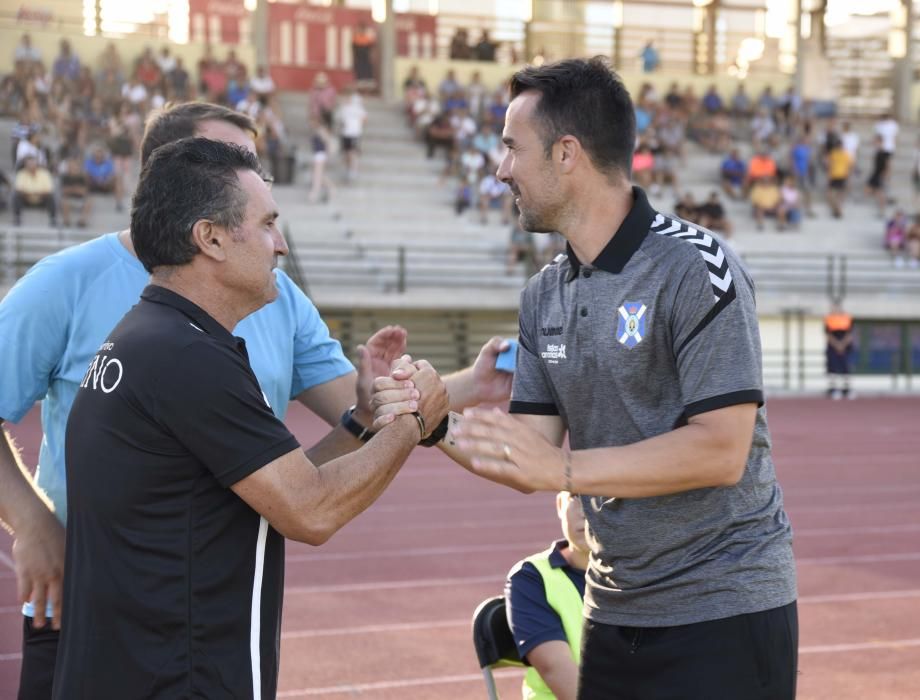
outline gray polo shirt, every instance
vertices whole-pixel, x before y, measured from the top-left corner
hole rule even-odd
[[[761,353],[752,282],[736,256],[708,231],[653,211],[641,189],[634,187],[634,205],[618,231],[592,265],[581,265],[570,248],[531,280],[521,296],[519,349],[511,403],[511,412],[561,416],[573,450],[628,445],[673,430],[697,414],[741,403],[759,404],[751,448],[742,481],[731,487],[697,489],[668,496],[630,499],[583,496],[591,555],[585,600],[587,617],[599,623],[648,627],[686,624],[775,608],[795,601],[796,587],[790,528],[774,471],[762,392]]]

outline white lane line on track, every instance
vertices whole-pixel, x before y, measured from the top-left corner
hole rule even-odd
[[[920,646],[920,638],[913,639],[893,640],[875,640],[863,643],[840,644],[834,645],[819,645],[800,647],[799,654],[822,653],[836,653],[856,651],[864,651],[907,648]]]
[[[900,590],[835,594],[831,594],[808,596],[799,597],[799,604],[814,604],[869,601],[882,600],[889,600],[911,598],[920,598],[920,589],[910,589],[906,590]]]
[[[352,694],[368,691],[394,689],[434,685],[442,685],[462,683],[482,682],[484,677],[480,674],[465,674],[461,675],[451,675],[356,684],[341,685],[335,686],[281,691],[277,693],[277,698],[290,698],[306,696],[341,694]],[[495,678],[515,677],[520,678],[524,673],[523,669],[500,669],[492,673]]]

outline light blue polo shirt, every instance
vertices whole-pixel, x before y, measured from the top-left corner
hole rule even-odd
[[[58,519],[66,523],[66,484],[64,458],[66,423],[78,387],[94,354],[125,313],[137,302],[150,277],[139,261],[125,249],[114,232],[44,258],[20,279],[0,303],[0,417],[15,424],[41,399],[43,434],[36,481],[53,502]],[[276,415],[283,420],[290,400],[306,389],[355,371],[336,340],[331,337],[315,306],[283,272],[277,270],[278,299],[241,321],[233,333],[246,339],[251,365]]]

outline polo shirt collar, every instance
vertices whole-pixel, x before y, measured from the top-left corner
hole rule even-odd
[[[591,265],[602,270],[616,274],[620,273],[640,246],[648,233],[656,215],[645,194],[641,188],[634,186],[632,190],[633,204],[625,219],[605,247]],[[570,265],[570,272],[566,281],[570,281],[578,275],[581,265],[570,245],[566,243],[566,252]]]
[[[142,292],[141,299],[154,303],[160,304],[174,308],[187,316],[195,327],[220,340],[230,343],[234,346],[238,346],[238,340],[211,316],[201,308],[186,298],[162,286],[150,284]]]
[[[560,551],[568,546],[568,541],[565,539],[561,539],[554,542],[552,550],[548,557],[548,561],[552,568],[559,568],[567,566],[568,563]]]

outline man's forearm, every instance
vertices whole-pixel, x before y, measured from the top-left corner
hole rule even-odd
[[[478,405],[479,401],[475,391],[475,387],[473,379],[473,369],[471,367],[453,373],[443,378],[444,383],[447,388],[450,400],[450,411],[461,412],[465,408]]]
[[[306,451],[307,456],[313,464],[319,466],[352,452],[362,447],[364,443],[352,434],[340,424],[335,427],[313,446]]]
[[[0,520],[10,529],[15,532],[31,519],[31,515],[39,509],[52,510],[50,505],[35,485],[31,477],[19,458],[18,451],[6,431],[0,425]]]

